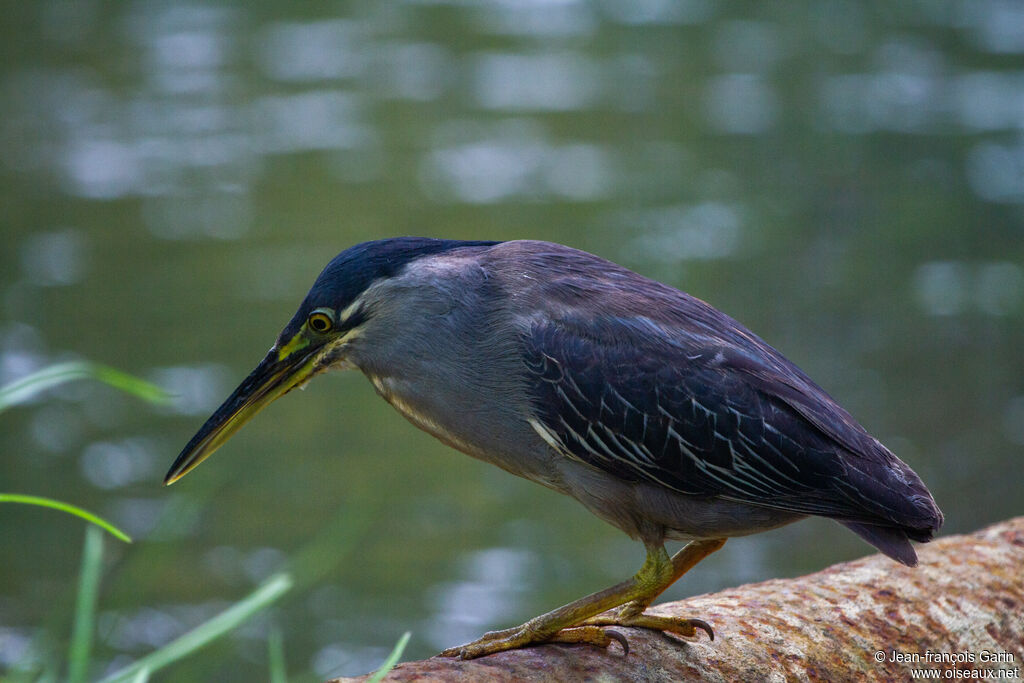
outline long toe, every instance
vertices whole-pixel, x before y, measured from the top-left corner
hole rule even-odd
[[[563,629],[550,638],[547,642],[554,643],[579,644],[588,644],[607,649],[613,641],[619,643],[623,650],[624,655],[629,653],[629,646],[626,637],[618,631],[591,625],[582,626]]]
[[[602,628],[596,625],[585,625],[563,629],[552,635],[544,636],[529,628],[525,625],[502,631],[489,632],[474,642],[444,650],[437,656],[446,657],[458,657],[462,659],[472,659],[507,650],[548,643],[577,644],[586,644],[607,648],[613,642],[618,642],[626,655],[630,650],[625,636],[615,630]]]
[[[588,644],[606,648],[616,640],[627,654],[629,650],[625,637],[621,633],[600,628],[613,625],[642,627],[692,637],[698,628],[704,629],[713,639],[713,632],[707,623],[697,619],[684,619],[647,615],[642,612],[650,602],[703,557],[721,547],[725,540],[714,539],[707,541],[693,541],[670,558],[661,544],[647,544],[647,559],[636,575],[614,586],[584,597],[537,617],[515,628],[491,632],[472,643],[444,650],[439,656],[471,659],[517,648],[550,642]]]
[[[522,626],[502,631],[489,632],[479,639],[464,645],[444,650],[440,655],[446,657],[458,657],[462,659],[472,659],[512,649],[524,647],[549,641],[552,636],[539,633],[535,630],[530,628],[528,623]]]
[[[460,657],[464,659],[473,658],[465,656],[469,648],[474,648],[488,642],[494,641],[499,642],[513,638],[522,631],[525,630],[526,624],[524,625],[501,630],[487,632],[475,641],[462,645],[448,648],[439,653],[438,656],[443,657]],[[502,648],[493,651],[500,651],[507,648]]]
[[[585,621],[583,624],[597,626],[611,626],[638,627],[677,634],[684,637],[691,638],[695,636],[698,628],[705,631],[710,639],[714,640],[714,633],[712,627],[704,620],[693,618],[667,617],[643,613],[637,614],[630,614],[619,611],[594,616]]]

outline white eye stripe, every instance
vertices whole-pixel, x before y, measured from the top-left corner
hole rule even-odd
[[[338,317],[339,324],[343,324],[362,304],[362,298],[358,298],[343,310],[339,312]]]

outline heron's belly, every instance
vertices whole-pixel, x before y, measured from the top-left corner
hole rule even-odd
[[[635,538],[647,541],[710,539],[742,536],[769,530],[802,519],[805,515],[718,498],[687,495],[655,484],[627,482],[583,464],[566,459],[560,464],[568,494],[575,498],[595,514]]]

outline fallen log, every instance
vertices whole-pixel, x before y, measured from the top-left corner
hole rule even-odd
[[[920,566],[911,569],[879,555],[833,566],[818,573],[792,579],[772,580],[656,606],[653,613],[680,616],[698,616],[713,624],[717,638],[712,642],[700,634],[695,640],[685,640],[643,629],[616,628],[629,639],[628,655],[615,643],[606,650],[590,646],[546,645],[506,652],[470,661],[438,658],[400,664],[387,675],[386,681],[657,681],[694,680],[718,682],[812,680],[843,681],[906,681],[915,677],[948,680],[1024,680],[1024,516],[967,535],[946,537],[919,548]],[[364,677],[334,679],[333,683],[364,680]]]

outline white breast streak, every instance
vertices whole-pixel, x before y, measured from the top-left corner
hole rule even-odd
[[[448,443],[452,446],[464,452],[476,452],[474,448],[431,418],[412,406],[393,391],[386,380],[377,376],[369,376],[371,381],[381,396],[401,414],[416,426],[421,429]]]
[[[529,419],[528,422],[541,438],[557,451],[564,453],[566,449],[564,447],[560,442],[555,434],[535,419]]]
[[[393,394],[386,398],[397,410],[418,426],[431,433],[440,434],[451,436],[438,423],[415,409],[410,404]]]

